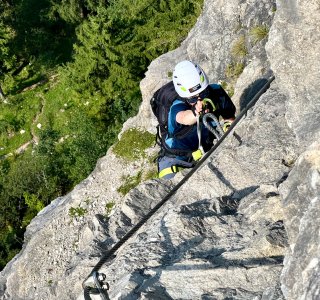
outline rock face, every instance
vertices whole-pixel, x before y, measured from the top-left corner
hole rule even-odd
[[[320,147],[319,143],[314,143],[299,157],[294,168],[291,172],[288,178],[281,186],[281,193],[284,199],[283,203],[285,215],[284,219],[288,234],[290,246],[285,261],[285,266],[281,276],[282,290],[288,299],[318,299],[320,296],[320,288],[319,284],[320,268],[319,255],[320,251],[320,226],[319,221],[320,213],[319,209],[320,205]]]
[[[101,268],[110,280],[110,298],[115,299],[223,299],[230,297],[237,299],[252,299],[256,297],[265,297],[265,299],[283,299],[279,286],[279,278],[282,267],[284,249],[278,238],[266,239],[272,232],[272,225],[283,218],[280,198],[277,187],[283,177],[291,168],[282,162],[289,160],[296,146],[294,135],[284,121],[285,107],[285,99],[274,84],[271,89],[263,95],[256,106],[235,130],[233,134],[211,158],[205,166],[198,171],[148,223],[126,247],[122,248],[109,266]],[[125,227],[129,217],[129,225],[137,223],[149,210],[148,204],[155,198],[149,196],[151,189],[163,187],[163,192],[168,182],[153,181],[144,184],[131,192],[124,202],[120,213],[124,212],[127,217],[121,225],[117,213],[110,218],[109,226]],[[183,178],[181,174],[169,184],[176,184]],[[256,142],[260,147],[252,146]]]
[[[288,95],[286,120],[294,131],[300,144],[304,149],[316,140],[319,140],[320,128],[320,96],[317,82],[319,82],[320,54],[320,33],[317,29],[320,21],[320,4],[318,0],[308,1],[281,1],[277,2],[278,10],[272,27],[270,32],[270,36],[267,48],[271,63],[271,66],[277,77],[277,81],[281,89]]]
[[[143,100],[138,115],[124,124],[123,131],[138,126],[152,132],[156,123],[149,106],[149,99],[153,92],[169,79],[168,74],[177,62],[184,59],[196,60],[207,72],[212,81],[227,81],[235,86],[234,100],[239,112],[271,74],[277,78],[220,146],[164,206],[160,208],[134,236],[118,250],[114,259],[103,265],[100,271],[104,273],[110,286],[109,294],[111,299],[260,299],[266,300],[291,299],[316,299],[320,298],[319,269],[320,248],[319,193],[320,187],[319,102],[318,87],[319,77],[319,34],[315,28],[319,21],[319,5],[317,1],[278,1],[277,6],[270,0],[230,1],[206,0],[202,15],[180,48],[164,55],[152,62],[141,85]],[[83,299],[82,284],[105,250],[109,249],[149,212],[183,177],[188,171],[181,172],[172,180],[166,181],[155,179],[144,182],[123,197],[118,191],[124,177],[138,174],[142,166],[148,165],[148,158],[130,163],[114,155],[111,147],[105,157],[99,160],[93,173],[69,194],[56,200],[38,215],[27,228],[23,250],[6,267],[0,274],[0,300]],[[265,52],[266,36],[255,44],[250,39],[251,28],[262,24],[271,27]],[[236,63],[244,64],[245,68],[239,78],[227,78],[224,72]],[[245,41],[247,53],[243,58],[235,57],[235,47],[242,36],[248,37]],[[111,213],[108,208],[110,203],[115,203]]]
[[[317,29],[320,21],[320,1],[278,1],[278,10],[271,30],[267,47],[272,69],[276,76],[278,85],[288,97],[286,118],[289,125],[295,133],[298,141],[301,155],[286,180],[281,186],[280,191],[283,199],[284,223],[288,234],[290,247],[288,247],[284,267],[281,278],[282,290],[287,299],[320,299],[320,286],[319,282],[320,274],[320,239],[319,232],[320,196],[320,145],[319,141],[320,133],[320,96],[318,84],[320,77],[320,34]]]

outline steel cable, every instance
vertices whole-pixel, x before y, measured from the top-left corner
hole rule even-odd
[[[153,208],[132,228],[109,250],[103,255],[99,261],[92,270],[89,276],[84,280],[83,284],[84,292],[84,296],[86,300],[90,300],[90,287],[85,285],[86,280],[101,268],[103,264],[109,260],[113,259],[116,251],[138,231],[155,213],[160,208],[170,199],[189,178],[198,170],[207,159],[219,146],[226,138],[232,131],[232,130],[247,112],[255,103],[259,98],[269,87],[271,83],[275,78],[273,75],[267,82],[259,91],[239,114],[236,118],[232,123],[228,130],[217,142],[201,159],[184,177],[178,184],[174,186],[172,190]]]

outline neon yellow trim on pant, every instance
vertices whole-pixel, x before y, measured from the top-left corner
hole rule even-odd
[[[159,178],[161,178],[169,174],[176,173],[184,169],[183,167],[172,166],[167,168],[166,168],[160,171],[159,174]]]

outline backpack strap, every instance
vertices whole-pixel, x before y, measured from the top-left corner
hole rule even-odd
[[[170,148],[168,146],[165,142],[165,138],[162,137],[160,125],[157,126],[156,142],[160,147],[161,149],[158,156],[161,157],[165,156],[172,157],[181,156],[185,156],[189,158],[192,158],[192,151],[188,150],[185,150]]]
[[[173,165],[174,166],[169,167],[164,169],[159,172],[158,177],[161,178],[173,173],[176,173],[184,169],[184,167],[181,167]]]

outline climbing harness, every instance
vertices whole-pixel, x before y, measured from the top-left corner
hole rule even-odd
[[[165,177],[167,175],[172,173],[176,173],[184,169],[184,167],[180,167],[180,166],[173,165],[173,166],[166,168],[160,171],[158,175],[159,178]]]
[[[217,117],[213,114],[209,113],[203,114],[205,115],[199,114],[197,115],[194,113],[196,116],[196,120],[198,143],[198,149],[190,153],[192,154],[193,161],[188,160],[188,162],[183,161],[176,158],[176,157],[180,155],[172,155],[176,160],[176,164],[163,168],[158,174],[158,178],[162,178],[170,174],[176,173],[186,168],[193,168],[196,162],[200,160],[205,153],[202,144],[202,139],[201,135],[202,131],[202,124],[210,131],[215,135],[216,140],[220,139],[224,133],[219,122],[218,123]],[[212,107],[212,111],[217,110],[211,99],[205,98],[203,101],[203,110],[204,112],[208,102]],[[209,117],[213,120],[218,127],[218,131],[207,121],[206,121]],[[171,156],[167,153],[162,155]],[[199,122],[201,118],[204,122]]]
[[[198,115],[196,116],[198,143],[198,149],[192,152],[192,156],[193,160],[192,162],[188,162],[183,160],[181,160],[176,157],[171,158],[167,158],[167,160],[174,160],[170,166],[162,168],[158,175],[159,178],[162,178],[170,174],[176,173],[186,168],[192,168],[201,158],[205,153],[202,144],[202,139],[201,135],[202,129],[202,124],[210,131],[215,135],[216,141],[220,139],[224,133],[219,122],[217,120],[216,116],[212,114],[205,114],[203,117]],[[208,118],[212,119],[218,127],[218,132],[207,120]],[[203,123],[199,121],[201,117],[203,119]]]
[[[108,291],[108,286],[105,282],[105,275],[102,273],[98,273],[98,271],[106,262],[114,259],[116,251],[127,241],[150,219],[180,188],[200,167],[207,159],[219,146],[226,138],[232,131],[237,124],[247,112],[255,103],[259,98],[269,87],[271,83],[275,78],[273,75],[239,114],[230,126],[228,131],[224,133],[220,139],[214,145],[209,151],[205,153],[201,159],[184,177],[178,184],[174,186],[170,192],[157,204],[132,228],[109,250],[103,255],[99,261],[92,270],[88,277],[84,281],[82,285],[84,290],[84,296],[85,300],[91,300],[90,293],[98,291],[100,295],[102,300],[109,300]],[[94,279],[95,289],[88,285],[88,282],[91,277]],[[107,286],[107,288],[103,288],[103,284]]]

